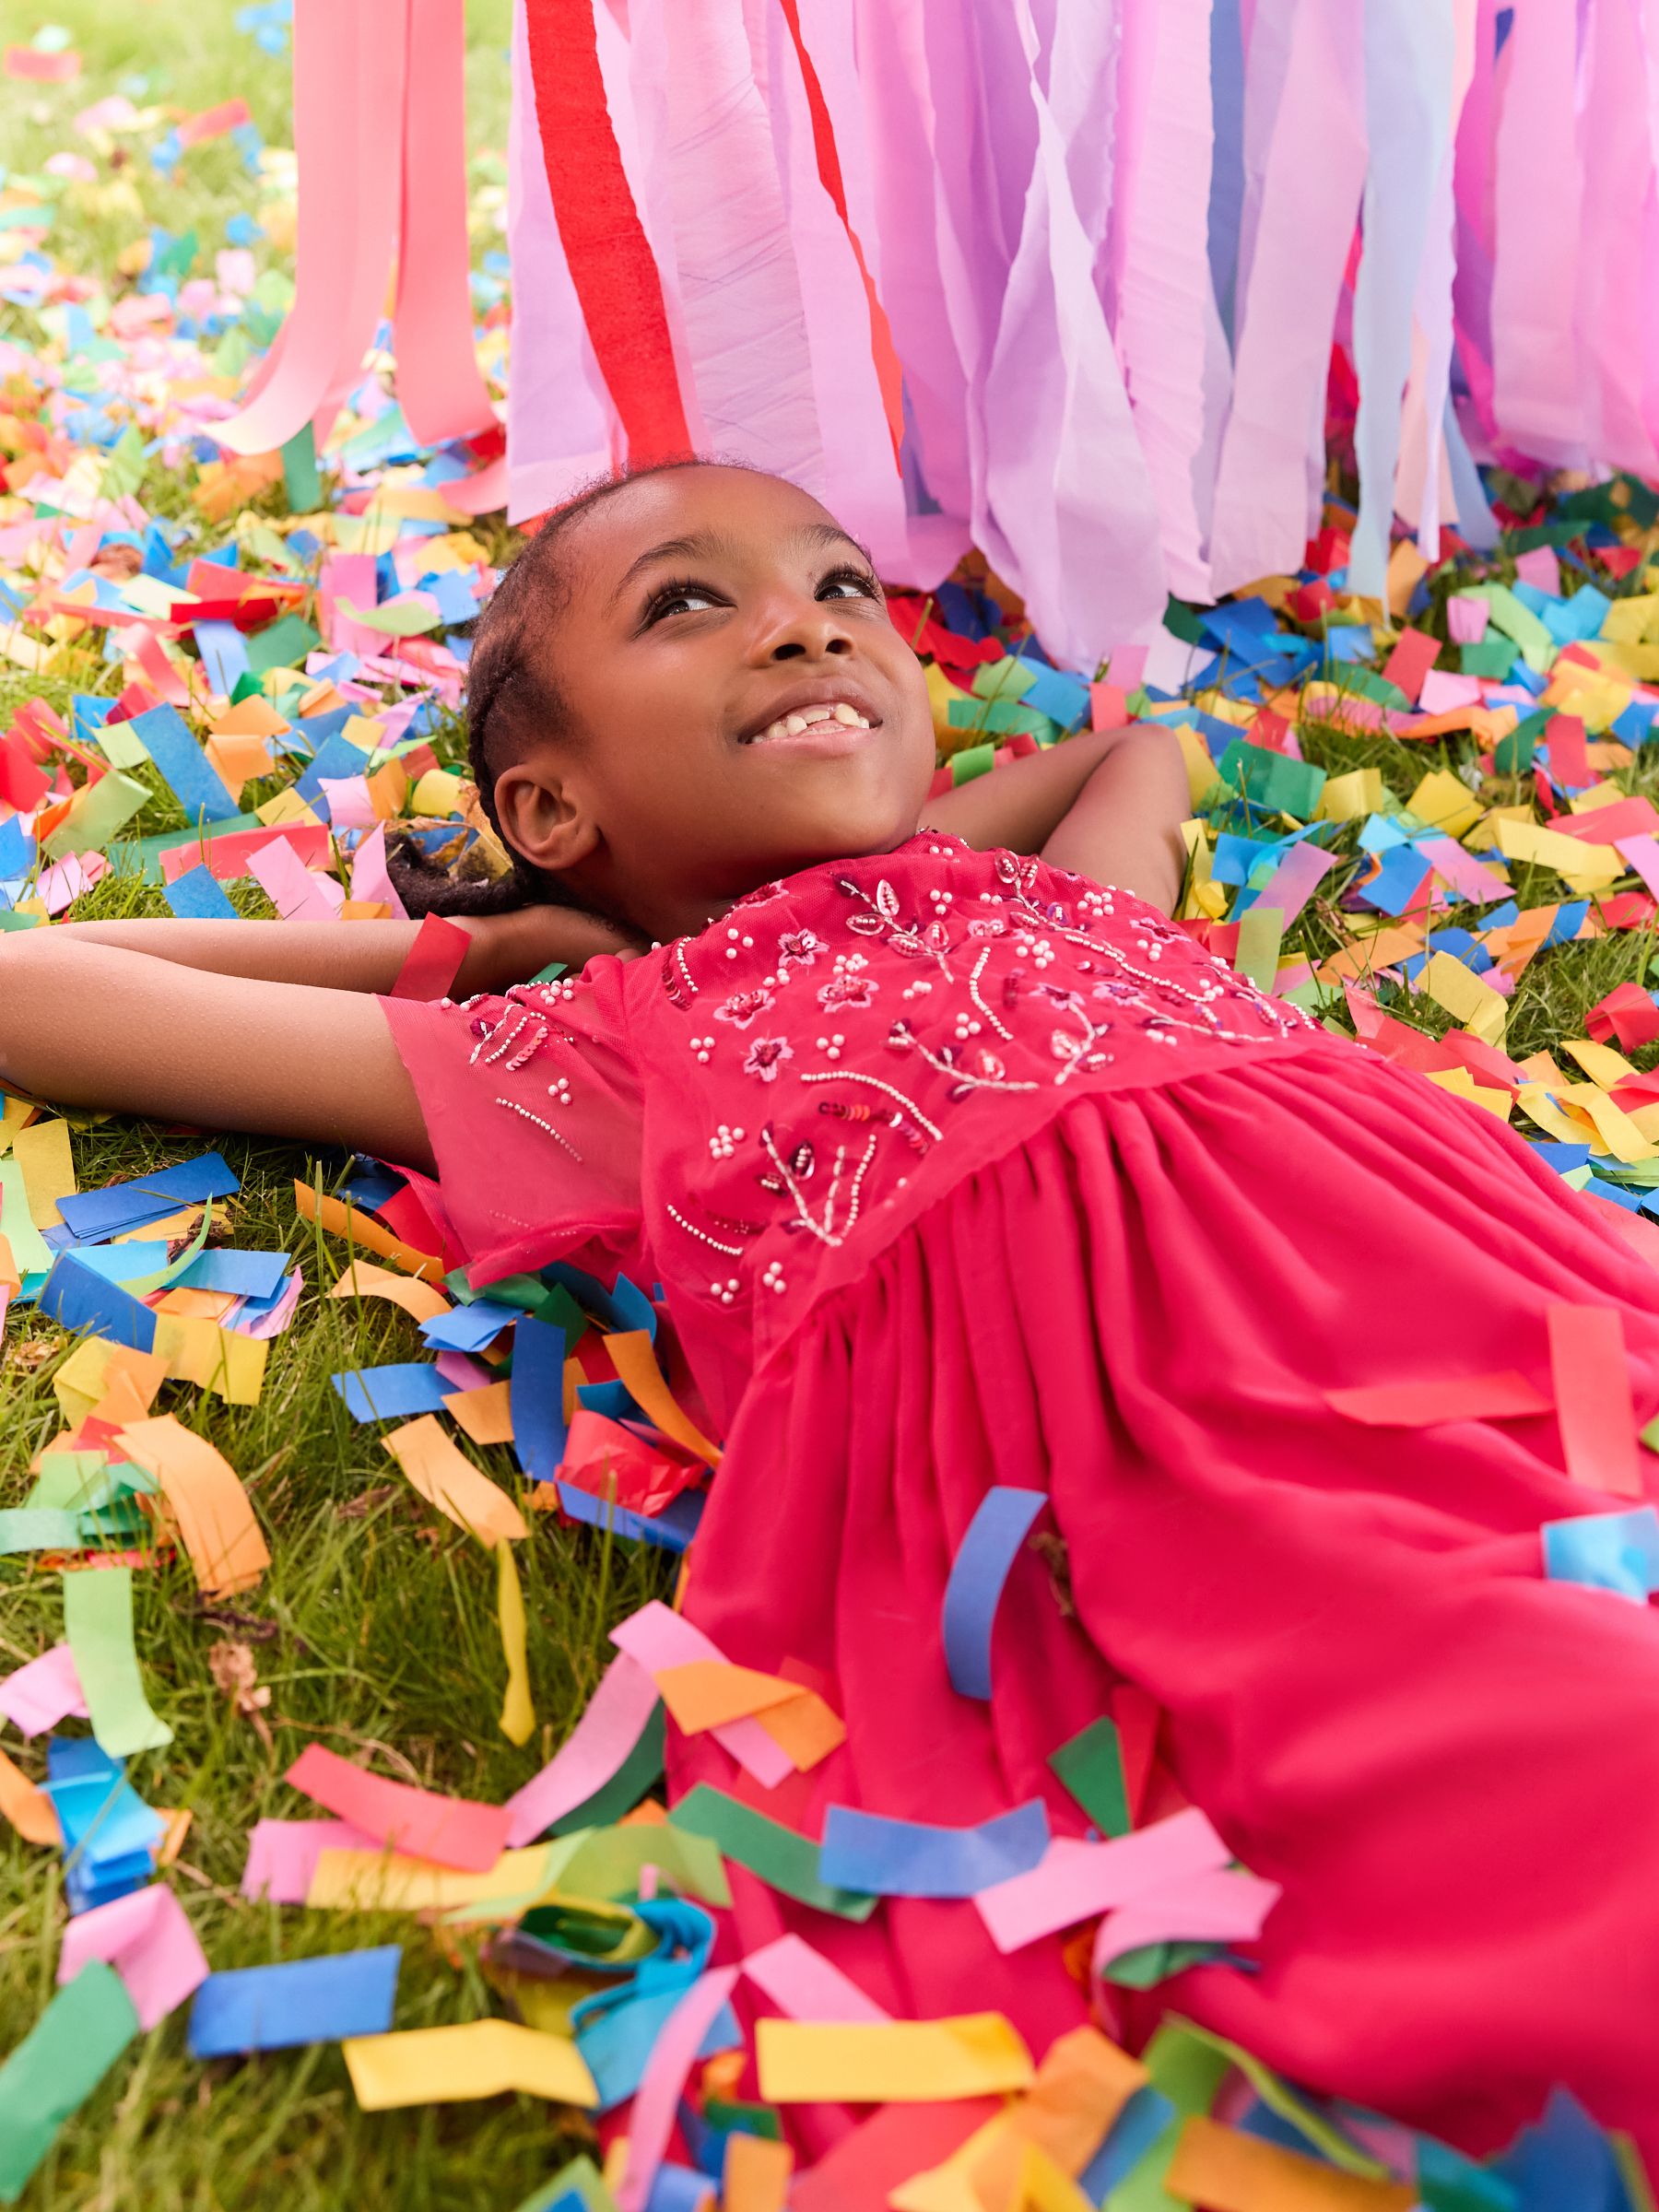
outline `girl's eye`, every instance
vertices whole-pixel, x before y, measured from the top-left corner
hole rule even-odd
[[[705,586],[689,582],[676,582],[665,586],[653,597],[646,610],[646,623],[652,623],[665,617],[680,613],[700,611],[719,604],[718,595]]]
[[[879,588],[874,577],[865,571],[849,566],[838,569],[827,575],[819,585],[817,596],[820,599],[828,597],[855,597],[877,598],[879,594]]]

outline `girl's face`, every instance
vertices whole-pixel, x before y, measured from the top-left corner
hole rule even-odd
[[[697,929],[729,900],[761,883],[822,861],[888,850],[914,831],[935,760],[930,705],[919,661],[892,627],[865,555],[808,495],[779,478],[712,465],[674,469],[628,485],[574,523],[563,557],[571,588],[548,643],[571,731],[499,776],[495,797],[505,835],[531,862],[560,874],[575,893],[658,937]]]

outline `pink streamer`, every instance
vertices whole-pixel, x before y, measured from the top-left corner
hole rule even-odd
[[[1581,219],[1581,175],[1575,151],[1572,108],[1577,73],[1576,7],[1548,5],[1516,8],[1505,51],[1506,76],[1496,131],[1496,251],[1491,304],[1494,406],[1504,434],[1537,458],[1560,465],[1583,466],[1588,460],[1580,397],[1577,336],[1571,305]]]
[[[610,1780],[631,1751],[659,1699],[653,1677],[633,1659],[622,1653],[611,1663],[572,1733],[552,1760],[507,1801],[512,1817],[507,1834],[508,1846],[516,1848],[533,1841]]]
[[[769,2004],[792,2019],[874,2025],[887,2022],[892,2018],[820,1952],[797,1935],[787,1934],[744,1958],[742,1971]]]
[[[615,2193],[619,2212],[644,2212],[672,2134],[681,2090],[707,2034],[735,1985],[739,1969],[728,1968],[705,1974],[688,1990],[660,2030],[633,2102],[627,2169]]]

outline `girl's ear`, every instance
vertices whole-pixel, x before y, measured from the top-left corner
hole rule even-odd
[[[588,857],[599,841],[598,829],[575,786],[555,769],[526,761],[506,769],[497,779],[493,796],[503,840],[533,866],[549,873],[566,872]]]

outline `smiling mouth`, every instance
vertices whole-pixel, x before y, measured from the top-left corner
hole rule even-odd
[[[743,745],[752,745],[797,737],[820,725],[836,724],[852,729],[869,730],[878,725],[846,700],[811,704],[780,717],[765,728],[739,740]]]

